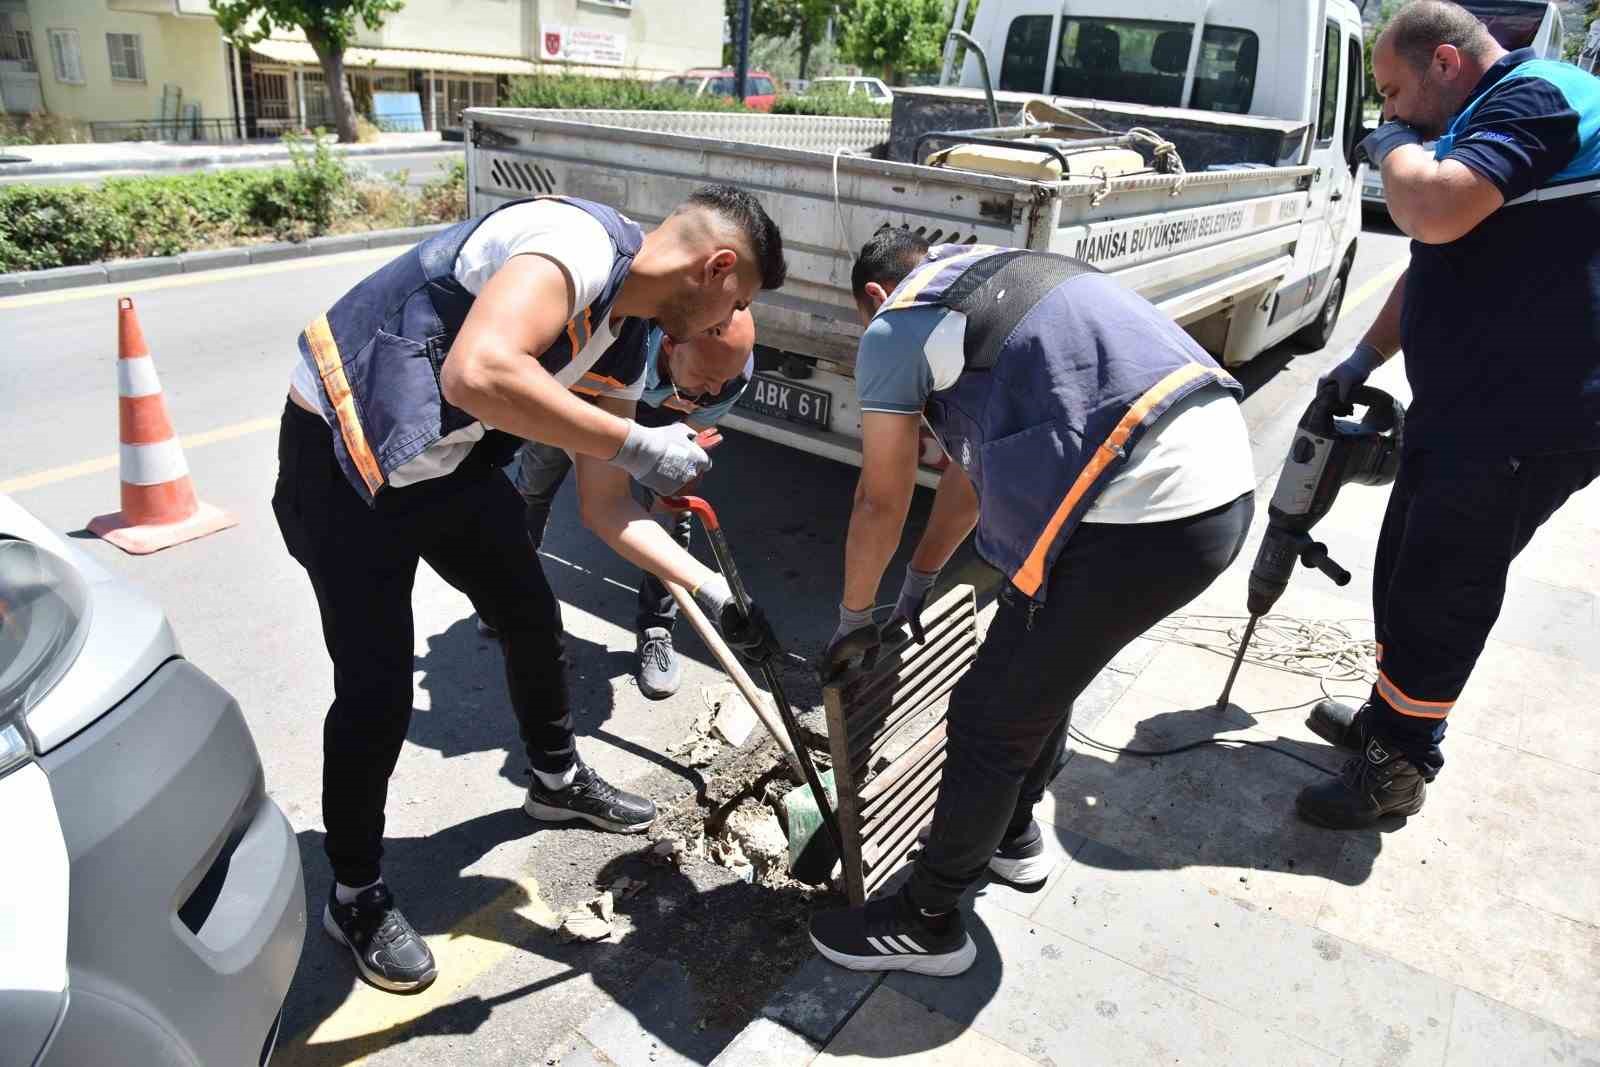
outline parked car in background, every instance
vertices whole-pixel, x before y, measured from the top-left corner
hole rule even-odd
[[[1547,0],[1458,0],[1461,5],[1478,17],[1501,46],[1509,50],[1532,47],[1540,58],[1562,59],[1564,29],[1562,13],[1558,5]],[[1386,213],[1381,174],[1376,167],[1367,166],[1364,173],[1361,196],[1363,207]],[[1432,149],[1433,141],[1425,146]]]
[[[677,89],[695,97],[706,94],[729,97],[735,96],[735,72],[730,69],[692,69],[680,75],[664,78],[656,83],[657,87]],[[765,71],[750,70],[747,75],[745,106],[753,110],[767,112],[772,110],[776,97],[776,84],[771,74]]]
[[[93,1064],[265,1065],[277,1042],[281,1007],[302,949],[306,910],[297,840],[284,815],[265,793],[262,765],[237,701],[184,657],[162,609],[51,532],[6,495],[0,495],[0,809],[6,825],[0,904],[0,1066],[71,1067]]]
[[[830,76],[812,79],[807,90],[808,94],[813,95],[831,92],[841,92],[847,95],[863,95],[870,101],[886,104],[892,102],[893,93],[880,78],[863,76]]]

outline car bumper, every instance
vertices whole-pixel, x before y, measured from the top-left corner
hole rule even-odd
[[[304,938],[305,902],[297,841],[284,815],[265,793],[261,764],[238,705],[221,687],[184,660],[170,660],[102,719],[40,760],[50,780],[70,858],[68,1007],[43,1063],[51,1067],[90,1063],[193,1064],[258,1064],[266,1059]]]

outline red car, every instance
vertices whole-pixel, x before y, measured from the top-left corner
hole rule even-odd
[[[659,88],[675,88],[695,96],[707,93],[730,97],[734,96],[735,72],[730,69],[696,68],[681,75],[668,77],[656,83]],[[772,110],[776,97],[775,81],[767,71],[750,70],[747,75],[745,106],[753,110],[767,112]]]

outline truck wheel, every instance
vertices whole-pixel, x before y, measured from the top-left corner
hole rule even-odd
[[[1294,335],[1295,341],[1315,349],[1320,349],[1326,346],[1335,331],[1345,295],[1347,280],[1353,261],[1347,261],[1333,281],[1316,318]]]

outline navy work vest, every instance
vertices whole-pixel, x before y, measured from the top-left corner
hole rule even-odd
[[[1044,601],[1049,570],[1084,513],[1144,434],[1174,403],[1209,384],[1218,382],[1238,396],[1243,390],[1186,333],[1147,301],[1083,262],[1057,255],[984,246],[944,245],[931,249],[926,260],[901,282],[877,313],[885,316],[913,306],[938,305],[966,315],[965,368],[951,387],[932,393],[924,414],[948,454],[965,469],[980,498],[975,549],[1028,597]]]
[[[299,338],[301,353],[318,375],[322,410],[332,416],[339,432],[333,436],[336,457],[347,478],[370,505],[395,471],[444,437],[478,421],[444,399],[439,381],[442,364],[475,299],[454,277],[457,255],[488,214],[461,222],[428,238],[368,276],[304,329]],[[607,283],[595,303],[577,310],[556,342],[538,357],[542,366],[554,375],[569,364],[588,342],[595,320],[604,322],[643,241],[641,228],[607,206],[572,198],[554,197],[589,214],[603,225],[615,249],[615,258]],[[489,433],[479,446],[500,450],[495,459],[508,461],[518,442],[507,434]]]

